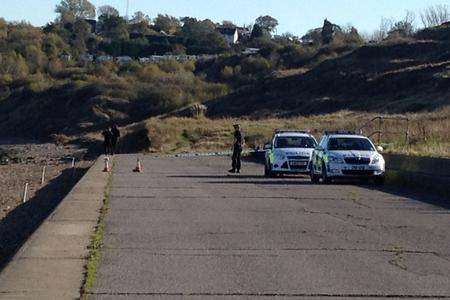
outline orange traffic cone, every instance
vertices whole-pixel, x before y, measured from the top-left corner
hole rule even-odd
[[[104,160],[104,167],[103,172],[110,172],[109,161],[109,157],[106,156]]]
[[[142,166],[139,158],[138,157],[136,167],[133,171],[133,172],[140,173],[141,173],[143,169],[142,170]]]

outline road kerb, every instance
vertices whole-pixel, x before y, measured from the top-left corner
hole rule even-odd
[[[96,226],[98,217],[103,201],[109,173],[103,173],[103,157],[100,157],[55,210],[32,235],[16,254],[0,274],[0,299],[9,299],[13,298],[28,299],[75,299],[80,297],[80,289],[84,279],[84,268],[87,261],[89,243]]]

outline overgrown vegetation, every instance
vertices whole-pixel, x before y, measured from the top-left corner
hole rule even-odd
[[[103,203],[95,230],[91,237],[91,241],[89,247],[89,254],[87,263],[85,269],[84,279],[83,284],[80,291],[81,299],[88,299],[88,294],[95,282],[97,277],[98,265],[99,267],[101,256],[101,249],[103,245],[104,237],[104,221],[106,214],[108,210],[109,200],[109,193],[112,180],[112,175],[109,175],[108,181],[105,189]]]
[[[152,18],[138,11],[129,19],[121,16],[115,7],[103,6],[97,9],[87,0],[62,0],[56,7],[57,19],[40,29],[23,22],[7,22],[0,18],[0,135],[48,138],[67,141],[75,136],[95,133],[113,122],[123,126],[155,117],[194,103],[205,103],[208,107],[208,116],[212,118],[245,117],[264,119],[296,117],[350,110],[383,113],[407,113],[440,110],[448,104],[450,55],[449,48],[450,24],[440,24],[449,20],[448,6],[431,6],[420,15],[424,28],[418,28],[415,14],[408,12],[402,20],[383,19],[380,29],[370,35],[361,35],[356,28],[350,25],[343,27],[326,20],[321,27],[308,31],[302,38],[289,33],[274,35],[279,21],[270,16],[259,16],[252,26],[239,27],[229,21],[216,22],[188,17],[179,18],[160,14]],[[186,132],[181,132],[180,144],[171,146],[169,150],[196,146],[208,132],[191,132],[191,128],[185,128]],[[236,32],[239,39],[238,43],[229,40],[230,36],[225,33]],[[200,55],[194,62],[182,57],[186,54]],[[148,62],[151,55],[164,55],[164,59]],[[162,129],[169,124],[163,122],[152,127]],[[181,121],[178,127],[189,126]]]
[[[356,131],[378,114],[371,113],[359,113],[347,111],[341,111],[336,113],[317,116],[282,118],[269,118],[254,120],[243,118],[233,118],[215,119],[201,118],[197,119],[187,118],[153,118],[141,123],[130,126],[127,130],[132,140],[139,141],[139,144],[133,144],[129,150],[151,152],[176,153],[186,151],[207,151],[230,150],[233,142],[233,131],[232,124],[240,123],[243,128],[247,148],[253,148],[262,147],[272,136],[275,129],[287,129],[308,130],[319,140],[324,130],[351,130]],[[404,153],[418,155],[450,157],[450,117],[450,107],[431,113],[407,114],[401,116],[409,119],[408,127],[403,121],[395,120],[384,120],[380,129],[377,121],[369,124],[362,132],[371,136],[376,143],[382,145],[389,152]],[[378,135],[373,133],[381,129],[384,133],[378,141]],[[408,141],[404,136],[408,132]],[[123,143],[129,143],[126,138]]]

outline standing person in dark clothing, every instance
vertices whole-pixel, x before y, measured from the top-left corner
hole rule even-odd
[[[231,173],[240,173],[241,165],[241,156],[243,148],[243,139],[240,126],[239,124],[235,124],[234,127],[235,128],[234,137],[233,151],[232,160],[232,169],[228,171]]]
[[[112,154],[112,134],[110,130],[109,129],[105,129],[102,133],[104,140],[103,144],[104,148],[104,154],[107,155]]]
[[[120,132],[117,126],[118,125],[113,124],[111,127],[111,135],[112,133],[111,146],[112,154],[117,153],[117,144],[120,137]]]

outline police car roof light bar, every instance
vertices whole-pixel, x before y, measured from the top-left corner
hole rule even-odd
[[[338,131],[325,131],[324,134],[327,135],[338,134],[353,135],[357,135],[356,132],[352,131],[340,130],[336,130]]]
[[[309,130],[305,131],[307,130],[290,130],[276,129],[275,132],[275,134],[288,133],[299,133],[310,134],[310,131]]]

